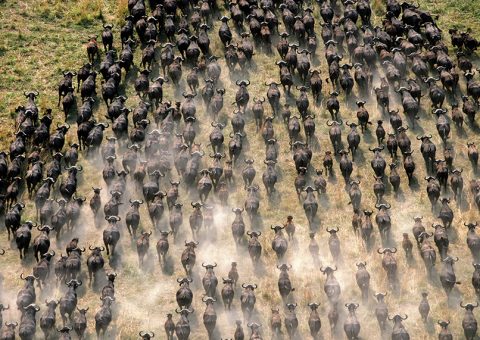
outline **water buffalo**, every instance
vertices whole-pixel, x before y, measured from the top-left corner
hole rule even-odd
[[[324,291],[330,303],[335,304],[338,302],[341,292],[341,288],[339,283],[335,277],[334,273],[337,269],[336,265],[334,270],[332,267],[326,266],[328,267],[321,267],[320,270],[324,275],[327,275],[327,278],[324,284]]]

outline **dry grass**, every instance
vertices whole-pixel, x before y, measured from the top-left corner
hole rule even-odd
[[[294,216],[298,227],[295,242],[290,245],[285,262],[292,264],[291,277],[296,290],[290,298],[298,303],[299,332],[308,339],[306,303],[315,301],[321,303],[322,332],[325,340],[343,338],[342,320],[339,324],[338,334],[330,335],[326,316],[328,305],[323,292],[324,277],[313,264],[307,250],[308,228],[301,205],[297,201],[293,185],[295,170],[288,146],[288,136],[281,122],[275,122],[275,132],[280,145],[278,170],[280,174],[277,197],[269,203],[261,184],[263,149],[262,138],[256,135],[253,120],[246,127],[248,142],[243,154],[256,159],[257,181],[262,188],[261,214],[262,224],[247,227],[262,230],[264,269],[254,269],[244,249],[235,250],[230,233],[231,207],[243,206],[245,195],[241,185],[240,168],[236,170],[237,187],[232,188],[228,208],[218,207],[215,226],[212,233],[205,234],[198,250],[194,277],[195,297],[191,339],[206,339],[201,315],[203,311],[201,279],[203,275],[202,262],[217,262],[216,277],[226,276],[232,261],[240,262],[240,281],[258,283],[255,320],[263,324],[263,336],[270,338],[268,323],[271,308],[282,305],[277,286],[276,260],[270,245],[273,234],[268,228],[270,224],[281,223],[289,213]],[[39,104],[42,111],[48,107],[56,108],[56,85],[64,69],[77,69],[87,59],[83,43],[89,34],[100,34],[102,21],[116,23],[115,47],[119,48],[118,29],[126,10],[126,1],[7,1],[0,5],[0,31],[4,33],[0,45],[0,145],[7,145],[12,135],[12,113],[15,107],[24,101],[23,90],[36,89],[40,92]],[[152,329],[162,339],[164,315],[175,308],[176,278],[184,275],[179,259],[183,248],[183,240],[191,238],[187,220],[191,210],[187,193],[182,187],[181,197],[184,204],[184,222],[178,244],[171,246],[170,258],[174,269],[172,274],[163,273],[157,263],[154,245],[157,238],[155,233],[145,269],[139,268],[134,245],[124,231],[122,235],[119,260],[106,266],[107,271],[113,269],[119,273],[116,296],[115,319],[107,338],[134,339],[140,329]],[[437,319],[450,319],[455,338],[461,336],[462,309],[458,308],[458,301],[475,301],[475,295],[469,281],[472,271],[471,258],[465,243],[466,232],[462,222],[478,220],[478,211],[468,208],[472,198],[467,192],[464,204],[460,208],[452,204],[455,215],[450,253],[461,258],[455,266],[458,280],[462,282],[448,303],[439,282],[427,283],[423,263],[415,250],[415,264],[408,266],[401,250],[397,253],[401,290],[396,294],[389,293],[387,300],[391,312],[407,313],[410,317],[405,323],[412,339],[433,339],[438,329],[435,325]],[[354,280],[355,262],[365,260],[372,275],[372,291],[388,291],[386,276],[381,266],[381,256],[365,250],[361,241],[353,236],[350,225],[351,211],[338,167],[335,162],[336,177],[329,180],[328,195],[320,201],[319,215],[322,227],[317,237],[321,247],[322,264],[334,264],[328,251],[326,226],[339,226],[343,257],[336,275],[342,285],[342,302],[360,302],[358,316],[362,326],[361,336],[365,339],[381,339],[373,313],[373,298],[367,306],[360,301],[360,294]],[[414,215],[424,215],[426,226],[437,220],[431,213],[422,178],[425,174],[423,161],[419,153],[419,143],[414,137],[420,131],[408,131],[415,153],[417,186],[409,188],[402,169],[402,194],[395,200],[390,191],[385,199],[392,204],[392,236],[398,244],[403,232],[410,232]],[[258,52],[248,74],[230,74],[223,61],[221,82],[226,89],[225,106],[220,121],[228,122],[236,89],[234,81],[241,78],[251,79],[252,84],[249,88],[251,97],[265,95],[264,79],[277,79],[278,71],[272,61],[278,58],[275,52],[266,55]],[[433,12],[440,14],[440,26],[445,34],[450,26],[480,28],[480,14],[472,1],[464,0],[453,2],[444,0],[420,3]],[[33,264],[32,258],[21,264],[14,244],[7,243],[6,232],[0,234],[0,245],[9,251],[1,258],[4,281],[0,302],[14,304],[16,292],[22,286],[17,276],[22,271],[29,272]],[[375,145],[375,137],[368,133],[363,135],[358,159],[355,163],[353,176],[362,180],[363,207],[373,209],[372,172],[368,165],[371,158],[368,148]],[[311,101],[311,111],[316,114],[318,146],[311,164],[318,169],[321,165],[323,151],[331,149],[325,122],[329,116],[322,106],[314,106]],[[80,236],[82,245],[99,244],[103,227],[95,227],[87,206],[82,219],[72,234]],[[450,143],[456,150],[455,166],[464,168],[464,182],[474,177],[466,153],[466,138],[453,128]],[[103,167],[97,161],[81,159],[84,169],[79,193],[91,197],[90,185],[104,185],[98,171]],[[234,320],[241,317],[237,290],[233,313],[225,313],[218,302],[218,338],[231,336],[234,329]],[[79,294],[79,306],[90,306],[88,336],[94,338],[93,314],[99,304],[98,290],[81,288]],[[442,146],[435,129],[435,119],[428,112],[429,102],[425,98],[420,122],[424,133],[431,133],[441,156]],[[432,309],[429,323],[423,326],[417,311],[421,291],[428,291]],[[199,99],[197,111],[200,118],[198,137],[206,149],[210,121]],[[212,53],[218,56],[224,55],[217,35],[218,23],[211,32]],[[137,103],[132,84],[135,70],[129,75],[130,82],[125,90],[128,97],[127,106],[132,107]],[[47,297],[60,297],[64,290],[62,286],[39,294],[39,303]],[[374,98],[368,98],[368,108],[373,122],[382,116],[376,109]],[[180,91],[173,93],[171,85],[165,87],[165,98],[178,99],[186,84],[182,82]],[[345,120],[355,118],[354,109],[342,103],[341,117]],[[478,131],[466,126],[465,131],[468,138],[478,141]],[[32,218],[33,205],[24,193],[23,199],[29,204],[24,219]],[[142,227],[146,230],[152,229],[143,206]],[[4,320],[19,319],[13,308],[4,314]],[[383,4],[379,1],[373,4],[376,15],[382,15]],[[102,120],[106,108],[101,102],[95,116]],[[323,47],[316,51],[325,75]],[[61,252],[67,239],[59,244],[53,243],[52,248]],[[141,197],[130,187],[129,197]],[[293,106],[297,92],[293,91],[293,98],[286,98]],[[55,117],[60,120],[63,114],[54,108]],[[72,130],[68,136],[69,142],[76,139]],[[136,65],[140,60],[140,50],[135,55]],[[215,204],[220,203],[216,197],[211,197]],[[104,203],[108,195],[104,188]],[[165,219],[163,229],[169,228]],[[376,245],[380,244],[376,234]]]

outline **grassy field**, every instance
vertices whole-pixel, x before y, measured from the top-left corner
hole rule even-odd
[[[324,277],[314,264],[308,252],[308,225],[301,205],[297,200],[293,184],[296,173],[288,143],[288,135],[281,121],[275,121],[275,133],[280,146],[277,168],[280,175],[275,198],[268,201],[262,183],[264,148],[261,136],[255,134],[254,120],[248,120],[245,157],[255,158],[256,181],[262,189],[261,225],[248,225],[247,229],[262,230],[263,265],[254,269],[245,248],[235,249],[231,235],[232,207],[243,207],[245,196],[241,183],[241,165],[235,171],[236,185],[232,186],[228,206],[222,207],[217,197],[210,197],[210,203],[216,206],[215,225],[211,233],[201,239],[193,279],[195,313],[190,317],[192,328],[191,339],[207,339],[202,320],[204,305],[201,301],[203,269],[201,262],[217,262],[217,278],[226,277],[232,261],[239,262],[240,282],[258,283],[256,311],[253,319],[263,325],[262,332],[265,339],[270,337],[269,323],[270,309],[283,306],[278,293],[276,259],[270,245],[274,234],[268,229],[271,224],[283,223],[287,215],[293,215],[297,224],[295,240],[290,243],[285,262],[293,265],[289,275],[296,290],[290,297],[292,302],[298,302],[299,338],[309,339],[307,320],[309,311],[305,304],[319,301],[323,339],[344,339],[343,324],[344,308],[335,334],[330,334],[327,317],[328,303],[323,292]],[[23,90],[38,90],[40,113],[51,106],[57,122],[63,120],[63,114],[57,107],[57,84],[64,70],[76,70],[87,61],[85,43],[88,35],[101,33],[103,23],[114,23],[115,47],[119,49],[119,28],[127,9],[127,0],[83,0],[73,1],[37,0],[19,1],[5,0],[0,3],[0,108],[0,145],[8,146],[14,132],[12,127],[15,107],[24,102]],[[158,235],[153,234],[149,256],[143,269],[139,267],[134,244],[123,229],[118,258],[106,265],[106,271],[115,270],[118,274],[116,287],[115,318],[106,337],[110,339],[135,339],[139,330],[153,330],[162,340],[165,315],[176,308],[175,293],[178,287],[176,278],[185,276],[179,260],[184,240],[191,240],[187,219],[191,211],[190,201],[198,199],[181,187],[181,200],[184,205],[184,221],[177,244],[171,245],[170,254],[171,271],[163,272],[158,264],[154,247]],[[450,320],[455,338],[462,338],[461,320],[464,314],[457,302],[475,302],[475,294],[471,285],[472,259],[465,242],[466,232],[463,222],[478,220],[478,212],[472,203],[471,194],[465,190],[465,198],[458,207],[451,201],[455,216],[451,235],[450,254],[461,258],[455,265],[457,279],[461,283],[447,300],[439,281],[428,282],[419,253],[415,250],[413,263],[408,264],[401,249],[397,254],[401,289],[386,298],[391,313],[406,313],[410,316],[404,323],[412,339],[435,339],[439,329],[437,319]],[[385,272],[381,266],[381,256],[374,252],[367,252],[361,240],[356,238],[351,231],[351,210],[338,167],[335,161],[335,177],[329,179],[327,195],[320,200],[319,215],[322,227],[316,238],[320,245],[322,265],[335,264],[328,250],[326,227],[339,226],[343,260],[339,261],[336,276],[342,287],[341,303],[358,302],[362,339],[379,339],[390,335],[389,331],[381,335],[372,311],[375,305],[372,297],[367,304],[363,303],[355,281],[356,261],[366,261],[371,275],[372,293],[389,291]],[[392,206],[392,235],[399,249],[403,231],[410,233],[414,215],[423,215],[426,226],[438,220],[431,212],[424,184],[425,168],[415,136],[420,133],[431,133],[437,148],[438,159],[442,154],[442,144],[435,128],[435,117],[429,113],[430,102],[425,96],[419,129],[408,131],[414,151],[416,185],[409,187],[401,164],[401,194],[395,199],[389,189],[386,199]],[[235,79],[250,79],[250,98],[266,96],[264,81],[278,79],[278,70],[272,61],[279,60],[276,51],[266,54],[258,51],[247,74],[237,72],[230,74],[224,62],[220,61],[222,68],[221,87],[226,87],[225,104],[219,121],[229,122],[236,89]],[[480,31],[480,7],[472,1],[422,1],[421,6],[440,16],[439,24],[449,45],[448,28],[455,27],[465,29],[469,27],[475,32]],[[7,254],[0,258],[3,287],[0,291],[0,303],[14,305],[16,294],[23,282],[17,276],[22,272],[30,272],[35,260],[31,255],[21,263],[14,243],[8,243],[5,229],[1,228],[0,247],[7,249]],[[369,163],[372,156],[367,147],[375,146],[376,141],[372,130],[364,135],[354,166],[353,177],[360,179],[363,193],[362,207],[374,209],[373,178]],[[468,161],[466,145],[467,140],[478,141],[478,128],[464,125],[464,133],[453,128],[449,143],[456,150],[455,167],[462,168],[465,183],[476,177]],[[60,253],[71,236],[80,236],[81,246],[100,245],[103,226],[95,227],[90,211],[86,205],[76,230],[51,247]],[[316,114],[318,144],[315,149],[312,165],[317,168],[321,167],[323,152],[331,149],[326,121],[329,116],[322,105],[315,106],[310,96],[310,110]],[[99,173],[103,166],[97,159],[81,159],[80,163],[85,167],[80,179],[79,193],[91,198],[91,185],[106,187]],[[216,339],[232,337],[236,320],[241,318],[238,288],[232,312],[225,312],[220,301],[216,303],[218,316]],[[95,289],[87,288],[87,278],[83,277],[85,284],[79,291],[79,307],[90,307],[88,338],[95,338],[93,316],[100,304],[99,293],[102,283]],[[210,120],[199,98],[197,110],[199,119],[197,137],[207,151]],[[426,325],[421,321],[417,308],[422,291],[427,291],[432,309]],[[132,84],[139,69],[135,67],[128,76],[128,85],[122,88],[128,97],[127,106],[134,107],[138,101]],[[52,285],[38,294],[37,301],[44,311],[44,299],[63,296],[64,288]],[[216,23],[210,34],[213,54],[223,56]],[[312,64],[326,75],[323,48],[319,47]],[[165,86],[165,99],[179,99],[186,84],[183,79],[180,90],[174,92],[171,84]],[[375,98],[366,98],[372,122],[382,117],[376,108]],[[341,117],[344,121],[355,117],[353,106],[348,106],[342,101]],[[383,1],[371,1],[377,24],[384,11]],[[28,207],[23,219],[34,218],[34,205],[24,192],[23,198]],[[152,229],[145,207],[142,207],[142,228],[147,231]],[[5,321],[20,319],[14,307],[3,313]],[[106,107],[99,98],[95,116],[102,121]],[[293,90],[290,98],[282,94],[282,103],[286,100],[294,107],[298,91]],[[125,198],[141,198],[141,194],[130,187]],[[73,127],[67,137],[68,142],[77,141]],[[134,56],[136,65],[140,64],[141,52],[138,48]],[[393,107],[399,107],[398,98],[392,95]],[[375,226],[376,247],[380,245],[378,233]],[[329,84],[324,84],[324,95],[330,91]],[[167,212],[162,228],[168,229]],[[167,188],[168,181],[165,177],[161,187]],[[104,188],[103,203],[109,197]],[[205,157],[205,167],[211,162]],[[437,262],[437,272],[443,266]],[[465,92],[464,80],[460,89]],[[229,123],[225,135],[231,131]],[[172,170],[172,178],[178,177]],[[444,196],[453,196],[450,191]]]

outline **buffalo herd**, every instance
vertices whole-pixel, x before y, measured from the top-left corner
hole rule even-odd
[[[473,32],[409,2],[356,0],[130,0],[124,1],[126,16],[109,23],[104,16],[103,28],[86,38],[78,68],[46,81],[59,83],[55,109],[40,106],[37,90],[24,91],[25,100],[16,103],[10,143],[0,152],[0,339],[154,339],[364,339],[389,338],[393,340],[477,338],[476,310],[480,296],[480,236],[476,231],[480,201],[476,113],[480,108],[480,84],[476,50],[480,45]]]

